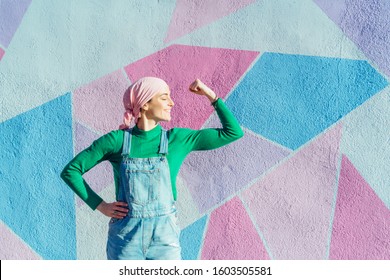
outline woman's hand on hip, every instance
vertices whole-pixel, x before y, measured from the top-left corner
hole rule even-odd
[[[214,91],[212,90],[201,81],[198,79],[197,79],[189,86],[189,90],[199,95],[203,95],[207,97],[210,101],[211,102],[215,101],[217,96],[216,95]]]
[[[105,215],[109,217],[117,218],[121,219],[125,217],[126,216],[128,212],[128,207],[127,209],[128,204],[124,202],[119,202],[107,203],[103,201],[95,208]]]

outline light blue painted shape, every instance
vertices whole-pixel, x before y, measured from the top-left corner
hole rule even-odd
[[[181,231],[180,240],[181,245],[182,249],[182,260],[194,260],[198,259],[199,251],[202,244],[205,227],[207,220],[207,216],[205,216],[200,219],[196,221]]]
[[[3,221],[9,227],[34,250],[45,259],[76,259],[76,245],[74,197],[73,193],[60,178],[60,171],[73,156],[71,100],[69,93],[52,101],[0,124],[1,137],[0,148],[0,185],[1,189],[0,204],[0,217]]]
[[[160,1],[156,0],[144,1],[133,0],[127,1],[104,1],[98,0],[74,1],[51,1],[33,0],[31,4],[11,42],[7,49],[7,53],[1,61],[0,74],[0,102],[1,106],[0,115],[0,121],[6,120],[58,97],[61,93],[73,90],[78,87],[119,69],[124,66],[164,48],[165,31],[169,26],[171,15],[176,5],[176,1]]]
[[[253,67],[229,97],[226,103],[237,117],[240,123],[257,133],[282,145],[294,150],[313,138],[389,84],[380,74],[365,61],[344,59],[270,53],[265,53]]]

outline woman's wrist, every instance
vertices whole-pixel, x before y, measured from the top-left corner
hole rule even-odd
[[[103,213],[104,209],[107,204],[103,199],[100,204],[96,207],[96,209]]]
[[[216,95],[214,99],[211,101],[210,100],[212,106],[213,105],[214,105],[219,98],[217,95]]]
[[[209,92],[208,92],[205,94],[209,100],[210,102],[211,103],[215,103],[213,102],[217,101],[218,97],[215,92],[211,91]]]

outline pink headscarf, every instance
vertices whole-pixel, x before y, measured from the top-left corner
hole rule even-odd
[[[133,83],[125,92],[123,97],[123,101],[125,109],[123,124],[119,125],[119,129],[125,129],[129,128],[133,119],[136,124],[140,115],[140,110],[155,94],[168,91],[169,87],[165,81],[159,78],[151,77],[144,77]]]

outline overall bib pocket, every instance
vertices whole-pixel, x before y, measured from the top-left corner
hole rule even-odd
[[[137,170],[128,169],[126,172],[128,176],[129,184],[129,199],[132,203],[144,206],[148,204],[157,200],[159,196],[159,185],[160,169],[142,170],[137,169]]]

